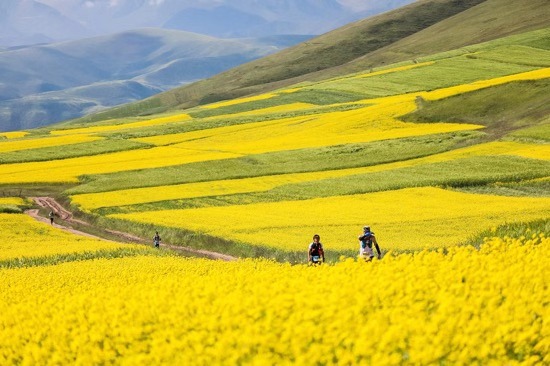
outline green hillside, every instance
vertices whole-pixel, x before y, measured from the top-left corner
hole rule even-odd
[[[278,53],[238,67],[208,79],[158,95],[137,103],[130,104],[77,120],[86,122],[117,117],[143,115],[179,108],[184,108],[200,104],[268,91],[300,82],[315,81],[403,61],[409,61],[436,53],[531,30],[550,26],[550,21],[547,15],[548,4],[546,0],[518,1],[496,0],[471,0],[467,1],[445,0],[423,0],[390,12],[354,23]]]

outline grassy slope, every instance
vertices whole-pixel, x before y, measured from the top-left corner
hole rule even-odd
[[[541,9],[549,7],[545,0],[518,1],[494,0],[474,0],[468,1],[446,0],[426,0],[414,3],[406,7],[352,24],[274,55],[241,66],[208,79],[149,98],[141,102],[124,106],[78,120],[76,122],[101,120],[107,118],[145,114],[240,96],[273,90],[307,80],[320,80],[329,76],[336,76],[363,69],[415,58],[479,42],[498,38],[502,36],[550,26],[550,20]],[[478,32],[481,24],[484,32]]]
[[[330,148],[307,149],[252,155],[240,158],[137,171],[122,172],[92,177],[71,193],[97,192],[154,185],[161,185],[309,171],[336,169],[372,165],[392,161],[408,159],[428,154],[432,154],[481,141],[481,133],[454,133],[443,137],[437,136],[341,146]],[[463,51],[454,51],[449,54],[432,56],[438,59],[436,64],[409,70],[361,79],[345,78],[309,85],[310,90],[343,90],[350,92],[379,91],[381,95],[392,94],[402,91],[419,90],[458,84],[486,77],[497,76],[530,69],[531,65],[525,65],[525,61],[534,58],[540,67],[549,66],[550,62],[541,57],[540,48],[527,48],[522,44],[533,44],[545,48],[539,41],[549,32],[538,32],[513,37],[512,41],[499,40],[499,44],[510,43],[504,48],[495,48],[492,43],[477,47],[476,58],[462,56]],[[545,98],[549,86],[546,80],[535,81],[512,83],[465,94],[435,102],[427,103],[422,112],[432,110],[428,106],[441,106],[432,118],[408,116],[406,120],[421,121],[463,121],[490,126],[485,133],[485,140],[493,140],[511,130],[501,124],[505,115],[511,125],[521,126],[534,124],[534,120],[528,119],[520,123],[517,119],[526,114],[545,116]],[[113,134],[122,138],[127,138],[190,131],[279,118],[286,114],[275,113],[256,117],[244,117],[225,115],[210,119],[196,119],[180,124],[146,128]],[[208,115],[243,111],[267,106],[274,101],[268,99],[231,106],[204,110]],[[509,50],[521,46],[522,54],[511,55]],[[331,111],[333,106],[321,107],[318,111]],[[498,61],[507,55],[507,62]],[[537,129],[530,134],[541,134]],[[296,94],[286,94],[285,99]],[[514,101],[515,94],[522,94]]]
[[[517,82],[476,91],[432,102],[423,102],[418,111],[403,117],[404,121],[421,122],[430,122],[451,121],[465,123],[481,124],[489,127],[483,131],[489,134],[490,138],[499,138],[511,132],[527,128],[531,129],[540,124],[549,122],[550,108],[548,101],[548,93],[550,89],[550,79],[541,79],[543,80]],[[544,139],[543,127],[539,126],[537,139]],[[524,135],[518,131],[518,137]]]

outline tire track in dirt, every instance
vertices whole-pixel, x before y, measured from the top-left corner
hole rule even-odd
[[[29,197],[39,206],[53,212],[55,217],[62,219],[64,222],[82,225],[89,227],[93,226],[88,222],[74,218],[73,214],[51,197]],[[176,251],[197,255],[217,260],[230,261],[238,260],[238,258],[225,254],[211,251],[175,245],[167,243],[161,243],[161,247]],[[136,243],[147,244],[151,241],[125,232],[108,229],[101,229],[106,232],[122,239]],[[66,226],[56,222],[54,217],[53,227],[75,234],[106,241],[113,241]],[[30,209],[25,211],[26,214],[41,222],[50,224],[50,220],[39,215],[39,209]]]

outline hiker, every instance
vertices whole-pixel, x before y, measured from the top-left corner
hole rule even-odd
[[[309,245],[308,254],[308,263],[315,264],[319,264],[325,261],[324,252],[322,244],[320,242],[320,237],[317,233],[313,237],[313,242]]]
[[[371,231],[369,226],[363,226],[363,233],[358,238],[360,242],[360,256],[364,256],[367,261],[372,261],[374,254],[372,247],[373,243],[378,255],[377,258],[381,260],[381,252],[375,236],[374,232]]]
[[[47,216],[51,219],[50,220],[51,225],[53,225],[54,221],[54,215],[53,211],[50,211],[49,215]]]
[[[158,231],[156,231],[155,236],[153,238],[154,245],[157,249],[158,248],[160,247],[160,243],[161,239],[159,235]]]

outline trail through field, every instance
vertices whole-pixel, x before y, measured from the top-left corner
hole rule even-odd
[[[55,217],[53,226],[76,235],[79,235],[106,241],[112,241],[99,236],[87,233],[73,228],[69,226],[63,225],[55,221],[60,219],[69,224],[77,224],[88,227],[93,226],[88,222],[74,218],[74,215],[54,199],[50,197],[30,197],[37,205],[53,212]],[[161,246],[172,250],[217,260],[231,261],[239,259],[229,255],[211,251],[175,245],[167,243],[162,243]],[[129,233],[108,229],[101,229],[114,236],[122,239],[128,241],[145,244],[149,243],[149,240],[139,237]],[[37,220],[50,225],[50,219],[39,215],[39,209],[29,209],[24,212]]]

